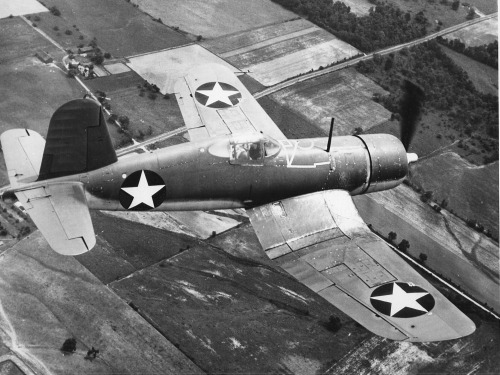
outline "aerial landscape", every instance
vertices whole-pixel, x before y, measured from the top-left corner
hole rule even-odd
[[[101,110],[99,119],[118,161],[101,165],[106,187],[122,182],[119,201],[99,187],[92,187],[96,200],[87,204],[94,210],[73,211],[82,228],[90,223],[94,249],[64,255],[54,247],[39,216],[30,215],[34,200],[8,199],[24,172],[8,168],[10,147],[3,137],[0,173],[0,285],[0,375],[37,374],[492,374],[500,372],[499,166],[498,155],[498,4],[485,0],[322,0],[188,1],[170,0],[0,0],[0,134],[37,133],[51,143],[56,115],[64,104],[77,98]],[[353,248],[343,227],[327,228],[325,211],[340,223],[350,208],[342,202],[340,215],[327,204],[333,198],[352,200],[346,195],[326,195],[322,208],[314,200],[292,201],[290,197],[309,197],[309,190],[287,196],[291,186],[269,187],[273,174],[259,176],[255,165],[227,180],[220,169],[204,170],[204,157],[230,150],[200,145],[196,163],[188,159],[186,150],[203,134],[228,135],[259,115],[263,126],[255,131],[278,141],[266,142],[265,161],[273,147],[281,147],[288,155],[279,174],[300,162],[299,152],[327,148],[326,159],[313,165],[342,182],[357,176],[337,172],[360,164],[354,146],[338,136],[356,136],[369,150],[371,137],[383,132],[401,138],[403,83],[409,79],[425,93],[414,137],[404,152],[405,174],[391,190],[365,188],[369,195],[346,187],[363,222],[364,238],[376,238],[389,252],[394,265],[406,266],[436,298],[455,323],[442,318],[442,327],[426,327],[438,334],[460,321],[468,332],[441,340],[391,339],[375,331],[353,307],[358,301],[348,293],[356,267],[371,265],[379,271],[362,282],[378,286],[370,277],[381,278],[397,286],[406,268],[384,271],[385,256],[371,255],[364,264],[361,241]],[[324,242],[347,251],[336,275],[329,274],[318,242],[299,246],[292,227],[274,227],[265,220],[271,216],[324,226],[333,237]],[[211,98],[191,84],[227,72],[234,76],[219,89],[238,93],[239,97],[207,113]],[[261,182],[250,186],[249,197],[268,188],[276,197],[239,206],[220,197],[246,178]],[[177,201],[164,211],[154,197],[175,191],[211,194],[210,205],[194,204],[185,211]],[[166,188],[138,203],[132,193],[123,204],[123,192],[152,178],[153,169]],[[305,258],[329,288],[319,288],[294,267]],[[369,321],[388,326],[400,318],[393,311],[381,320],[371,296],[373,308]],[[171,165],[161,165],[160,153],[168,149],[186,153]],[[328,294],[344,277],[350,280],[342,298]],[[42,163],[35,172],[66,183],[65,179]],[[131,166],[138,160],[147,160],[141,174],[114,165]],[[94,183],[92,172],[77,175],[79,185]],[[439,309],[431,306],[422,319],[441,319]],[[267,246],[265,234],[285,240]],[[220,133],[219,122],[229,123],[230,133]],[[198,66],[219,67],[210,72],[197,73]],[[347,308],[331,302],[350,297]],[[250,108],[243,120],[234,108]],[[312,184],[313,174],[305,174],[299,181]],[[199,170],[203,177],[182,184]],[[336,152],[344,147],[348,150],[344,160]],[[237,165],[236,152],[225,164]],[[186,112],[202,104],[205,112]],[[176,171],[191,163],[184,176]],[[325,143],[331,131],[332,149]],[[415,152],[419,160],[405,162]],[[65,216],[54,208],[52,215]],[[301,210],[287,211],[294,204]]]

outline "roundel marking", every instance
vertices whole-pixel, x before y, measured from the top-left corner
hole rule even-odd
[[[215,108],[225,108],[234,106],[238,104],[242,97],[241,92],[233,86],[223,82],[209,82],[199,86],[195,92],[195,97],[198,102],[206,107]]]
[[[121,186],[119,193],[119,200],[121,204],[125,209],[143,211],[153,209],[161,205],[166,198],[166,188],[163,179],[155,172],[147,170],[140,170],[132,173],[126,177]]]
[[[435,301],[431,294],[422,288],[411,283],[399,282],[392,282],[377,287],[372,293],[370,299],[372,306],[379,312],[390,317],[405,318],[412,318],[429,313],[435,305]]]

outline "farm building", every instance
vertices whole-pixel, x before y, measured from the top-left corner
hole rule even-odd
[[[37,51],[35,55],[36,57],[44,63],[46,64],[54,62],[53,61],[53,59],[51,55],[44,51]]]

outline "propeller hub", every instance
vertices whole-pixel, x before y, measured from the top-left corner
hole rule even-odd
[[[407,158],[408,164],[415,162],[418,160],[418,155],[415,153],[407,153]]]

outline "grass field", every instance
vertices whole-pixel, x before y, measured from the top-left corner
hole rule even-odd
[[[128,2],[121,0],[87,0],[83,2],[78,0],[44,0],[47,7],[56,6],[61,12],[58,22],[61,22],[62,36],[67,28],[72,30],[74,24],[86,38],[96,37],[98,45],[104,50],[116,57],[129,56],[163,49],[185,44],[189,41],[185,36],[155,21]],[[55,32],[49,26],[51,37]],[[39,24],[43,27],[43,21]]]
[[[55,66],[42,64],[34,55],[39,50],[44,50],[51,54],[56,60],[62,58],[62,53],[18,17],[10,19],[8,18],[0,20],[0,83],[0,94],[3,98],[0,102],[0,132],[14,128],[26,128],[34,130],[45,136],[47,131],[50,119],[54,111],[66,102],[73,99],[83,97],[85,92],[74,79],[68,79],[63,71]],[[0,186],[8,183],[3,161],[0,165]]]
[[[159,326],[159,330],[184,351],[196,357],[195,363],[209,373],[274,373],[286,368],[289,373],[318,373],[329,367],[369,335],[363,328],[358,328],[336,309],[295,281],[267,264],[236,256],[231,256],[223,251],[206,246],[199,246],[185,251],[175,257],[137,272],[109,286],[124,299],[131,300]],[[345,325],[338,333],[329,332],[324,326],[330,315],[340,316]]]
[[[498,96],[498,70],[474,60],[462,54],[461,54],[443,46],[441,47],[450,58],[459,66],[466,71],[469,77],[478,91]]]
[[[79,29],[78,25],[72,24],[66,19],[62,17],[56,16],[48,12],[43,13],[39,13],[26,16],[29,21],[45,33],[65,49],[70,49],[76,53],[78,45],[87,45],[91,40],[90,36]]]
[[[120,298],[98,280],[74,258],[60,255],[51,250],[38,231],[1,256],[0,263],[2,270],[0,277],[0,342],[9,347],[11,353],[27,365],[35,374],[118,374],[187,373],[200,374],[199,369]],[[71,355],[63,355],[60,350],[64,340],[73,337],[77,340],[76,352]],[[97,360],[91,361],[84,359],[86,352],[93,346],[100,350]]]
[[[482,12],[486,14],[490,14],[498,11],[498,4],[496,1],[486,0],[470,0],[469,3],[474,6]]]
[[[342,2],[351,8],[351,12],[357,15],[358,16],[365,16],[369,14],[369,9],[375,5],[371,4],[368,0],[341,0],[341,2]]]
[[[173,95],[170,100],[164,99],[162,94],[158,94],[154,95],[155,99],[150,98],[150,92],[146,90],[140,97],[140,90],[137,86],[142,86],[145,80],[132,70],[127,72],[85,81],[88,87],[95,92],[97,90],[103,91],[110,100],[108,101],[111,106],[111,112],[118,116],[123,115],[128,116],[130,121],[129,132],[133,138],[141,139],[147,139],[182,126],[183,122],[182,117],[176,101]],[[108,124],[115,148],[123,142],[124,134],[119,132],[116,125]]]
[[[141,9],[155,18],[161,18],[162,22],[172,27],[176,27],[195,36],[201,35],[205,38],[211,38],[251,29],[268,24],[280,22],[297,16],[293,13],[268,0],[254,0],[250,1],[240,0],[199,1],[193,0],[132,0]]]
[[[498,39],[498,17],[495,17],[488,20],[467,27],[446,35],[443,37],[450,40],[457,39],[461,40],[466,46],[478,46],[491,43]]]
[[[451,9],[452,0],[448,1],[448,4],[444,4],[440,1],[416,0],[409,1],[405,0],[388,0],[388,2],[397,5],[404,13],[409,12],[414,17],[418,12],[422,11],[425,17],[428,19],[429,23],[427,26],[428,33],[434,31],[437,25],[436,20],[442,21],[441,29],[465,22],[468,11],[469,10],[462,6],[461,5],[457,11]],[[472,1],[468,3],[474,3]]]
[[[456,212],[459,216],[476,220],[482,224],[498,238],[499,212],[498,213],[499,201],[498,192],[499,178],[498,162],[479,167],[467,162],[454,153],[448,152],[437,156],[422,160],[411,166],[411,180],[422,187],[426,191],[433,191],[436,202],[440,202],[445,198],[448,202],[448,209]]]
[[[367,78],[351,69],[346,69],[297,84],[272,95],[272,99],[296,113],[307,118],[318,127],[322,129],[324,134],[328,134],[331,117],[335,117],[334,135],[351,135],[356,127],[366,130],[387,120],[391,114],[384,108],[371,100],[374,93],[385,94],[384,90]]]

